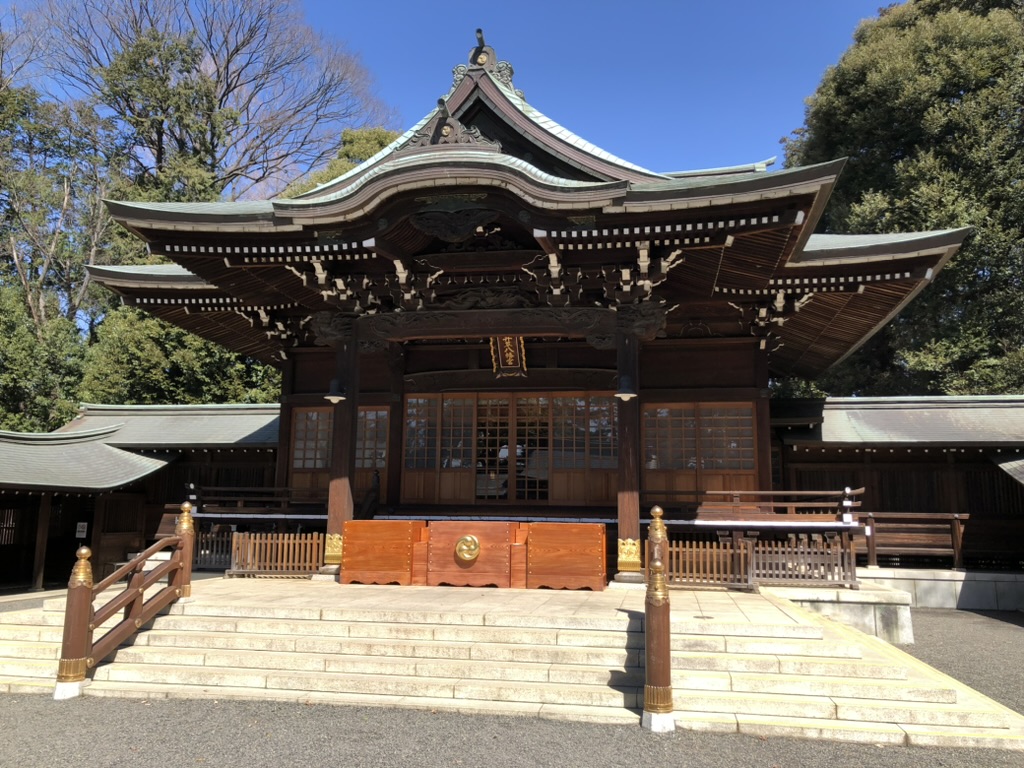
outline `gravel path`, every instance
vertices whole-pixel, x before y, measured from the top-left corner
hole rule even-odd
[[[638,727],[584,724],[528,718],[470,717],[417,711],[241,702],[188,701],[143,701],[89,698],[57,703],[43,696],[0,696],[0,765],[4,768],[153,768],[209,766],[220,768],[308,768],[349,766],[360,768],[483,766],[501,768],[628,766],[632,768],[779,768],[827,766],[831,768],[979,768],[1021,768],[1024,758],[1020,752],[884,747],[789,739],[766,739],[693,733],[651,734]]]
[[[1019,713],[1024,714],[1024,612],[1000,611],[971,611],[939,609],[913,609],[912,616],[916,643],[899,648]],[[1019,765],[1024,766],[1024,755]]]
[[[798,766],[841,768],[1023,768],[1024,753],[987,750],[886,747],[803,740],[692,733],[650,734],[639,728],[521,718],[464,716],[423,711],[250,702],[162,700],[149,701],[87,698],[59,703],[40,695],[4,695],[0,697],[0,768],[149,768],[212,766],[219,768],[314,768],[321,766],[447,768],[451,766],[597,768],[604,766],[714,768],[787,768]],[[903,649],[1011,707],[1024,711],[1024,613],[914,610],[916,644]]]

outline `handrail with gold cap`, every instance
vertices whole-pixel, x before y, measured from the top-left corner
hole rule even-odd
[[[80,696],[89,670],[113,652],[168,605],[191,594],[191,574],[194,544],[194,523],[191,515],[192,505],[187,501],[181,505],[174,535],[160,540],[97,584],[93,582],[90,548],[83,546],[76,551],[77,559],[69,579],[61,653],[54,695],[54,699],[66,699]],[[125,587],[99,608],[94,607],[95,600],[123,579],[127,580]],[[95,630],[119,612],[123,611],[123,619],[97,640],[92,639]],[[149,570],[143,568],[151,556],[168,549],[172,550],[170,559]],[[166,577],[169,584],[147,599],[146,591]]]

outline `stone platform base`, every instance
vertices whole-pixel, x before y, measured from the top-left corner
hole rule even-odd
[[[860,590],[796,587],[762,587],[761,592],[776,595],[814,612],[831,618],[893,644],[908,644],[914,642],[910,609],[912,602],[911,595],[904,591],[877,584],[862,581]]]
[[[904,591],[911,596],[911,605],[915,607],[940,608],[953,608],[965,610],[1024,610],[1024,574],[1011,572],[962,571],[934,569],[879,568],[858,568],[858,578],[865,587],[873,585]]]

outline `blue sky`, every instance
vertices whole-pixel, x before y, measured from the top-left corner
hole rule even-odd
[[[409,127],[429,111],[451,85],[451,68],[466,61],[479,26],[498,57],[515,68],[514,84],[536,109],[599,147],[652,170],[669,171],[743,164],[777,155],[782,162],[780,139],[803,124],[804,100],[813,93],[823,73],[850,45],[859,20],[877,17],[880,0],[508,0],[500,3],[432,2],[397,0],[382,4],[333,0],[304,0],[311,25],[346,42],[373,75],[378,96],[396,110],[401,130]]]

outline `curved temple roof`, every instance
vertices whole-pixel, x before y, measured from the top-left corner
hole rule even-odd
[[[109,202],[114,218],[147,241],[152,252],[174,261],[181,269],[93,267],[94,279],[121,294],[125,301],[237,351],[274,363],[293,347],[314,344],[311,319],[321,311],[356,317],[393,313],[429,312],[446,307],[469,285],[497,306],[617,309],[626,305],[649,304],[670,308],[664,335],[683,335],[696,322],[712,336],[754,335],[776,374],[814,375],[848,355],[894,316],[954,254],[968,230],[886,235],[811,235],[844,161],[766,173],[769,162],[692,172],[655,173],[603,151],[536,111],[512,85],[513,67],[499,59],[480,34],[467,64],[456,68],[451,89],[424,118],[386,148],[349,172],[294,199],[200,204]]]

